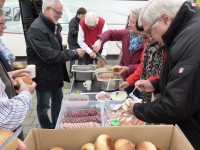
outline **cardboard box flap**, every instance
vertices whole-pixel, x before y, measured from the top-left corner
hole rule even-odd
[[[29,150],[36,150],[36,144],[35,140],[36,138],[34,134],[34,130],[38,130],[36,129],[32,129],[28,134],[25,139],[24,142],[26,145],[31,145],[26,148]]]
[[[149,141],[153,143],[157,146],[165,149],[169,149],[172,136],[173,128],[173,126],[167,126],[160,125],[156,126],[145,126],[126,127],[102,127],[96,128],[74,129],[67,129],[63,130],[59,129],[54,130],[46,129],[37,129],[36,133],[35,134],[37,138],[35,138],[36,146],[37,150],[47,150],[53,147],[54,147],[58,146],[63,148],[66,150],[79,150],[82,145],[89,142],[95,143],[96,138],[101,134],[107,134],[109,135],[115,140],[122,138],[126,138],[130,140],[135,144],[139,142],[144,140]],[[33,145],[29,142],[25,145],[29,144]],[[36,150],[34,149],[29,149],[32,150]]]
[[[177,124],[175,129],[174,127],[174,130],[171,143],[170,150],[176,150],[180,149],[184,150],[182,149],[194,150],[194,149],[190,143],[181,130],[178,126]]]

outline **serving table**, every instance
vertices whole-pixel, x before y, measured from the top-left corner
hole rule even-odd
[[[87,90],[83,85],[83,82],[85,81],[79,81],[73,80],[71,87],[70,93],[72,93],[77,90],[81,91],[82,93],[80,94],[84,94],[88,95],[90,100],[95,101],[96,101],[96,97],[95,99],[96,94],[100,92],[102,90],[99,88],[99,84],[95,76],[95,79],[92,81],[91,90]],[[114,91],[109,91],[112,92]]]

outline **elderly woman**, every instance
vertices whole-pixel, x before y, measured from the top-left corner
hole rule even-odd
[[[150,81],[152,81],[158,78],[159,78],[160,72],[163,65],[164,59],[165,61],[165,55],[163,46],[162,46],[153,39],[154,38],[149,37],[147,40],[147,43],[145,44],[143,54],[142,52],[141,62],[137,68],[130,76],[125,79],[127,80],[123,82],[119,85],[119,89],[123,90],[123,89],[128,87],[130,86],[134,86],[136,81],[137,81],[140,79],[147,79]],[[152,92],[143,92],[142,95],[143,102],[150,102],[152,98]]]
[[[0,37],[0,61],[4,66],[7,71],[11,71],[12,70],[11,65],[14,61],[15,60],[15,56],[12,53],[4,44],[1,39]],[[4,17],[4,13],[2,9],[0,11],[0,36],[2,36],[5,28],[6,28],[5,22],[6,24]],[[0,6],[4,5],[2,4],[4,3],[0,4]]]
[[[100,38],[94,43],[93,48],[94,52],[98,52],[102,44],[109,40],[112,41],[122,41],[122,57],[119,65],[120,65],[122,70],[121,70],[120,74],[122,75],[123,79],[126,79],[129,75],[135,71],[140,63],[140,60],[143,49],[143,41],[141,36],[138,36],[139,31],[135,27],[141,8],[135,8],[135,9],[131,11],[130,16],[128,22],[128,27],[127,29],[117,30],[109,30],[104,32],[98,36]],[[133,87],[130,88],[125,90],[129,93],[132,91]]]

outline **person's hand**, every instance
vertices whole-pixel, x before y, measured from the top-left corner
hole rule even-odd
[[[119,74],[123,74],[122,73],[127,71],[128,69],[129,71],[129,67],[125,66],[121,66],[121,72],[120,70]]]
[[[85,53],[85,50],[84,50],[80,48],[78,48],[77,50],[76,48],[77,54],[78,52],[79,57],[83,57]]]
[[[100,67],[104,67],[105,63],[100,57],[97,62],[97,67],[102,68]],[[104,56],[101,57],[105,60],[106,60],[106,57]]]
[[[127,99],[122,105],[122,109],[132,115],[134,115],[133,109],[135,102],[131,99]]]
[[[15,80],[13,80],[17,77],[22,76],[30,76],[31,71],[28,69],[19,69],[21,70],[17,70],[9,72],[8,73],[11,79],[14,86],[17,84]]]
[[[23,76],[24,75],[29,74],[32,72],[28,69],[21,69],[17,70],[9,72],[8,73],[11,79],[12,77],[13,79],[19,76]]]
[[[99,51],[101,47],[102,43],[102,42],[99,38],[92,46],[93,50],[95,53]]]
[[[25,143],[19,139],[18,140],[18,146],[16,150],[27,150]]]
[[[95,53],[93,52],[91,52],[90,55],[91,59],[92,57],[93,59],[97,57]]]
[[[36,83],[34,81],[31,85],[27,85],[22,79],[19,79],[18,83],[19,85],[19,89],[16,90],[17,94],[21,93],[23,91],[27,91],[31,93],[32,95],[34,92],[36,87]]]
[[[119,89],[122,90],[123,90],[131,85],[130,84],[128,81],[126,81],[122,82],[119,86]]]
[[[140,92],[151,92],[155,91],[155,90],[150,81],[148,80],[138,80],[135,84],[135,85]]]

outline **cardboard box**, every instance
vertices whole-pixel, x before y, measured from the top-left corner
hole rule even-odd
[[[192,150],[194,149],[181,131],[178,126],[166,125],[151,125],[147,126],[143,126],[125,127],[102,127],[96,128],[74,129],[67,129],[63,130],[59,129],[54,130],[52,129],[35,129],[31,130],[24,141],[28,149],[29,150],[48,150],[54,147],[58,146],[63,148],[66,150],[80,150],[81,146],[86,143],[90,142],[94,143],[97,137],[101,134],[108,134],[115,140],[122,138],[126,138],[130,140],[134,143],[137,143],[144,140],[151,142],[157,146],[166,150]]]

